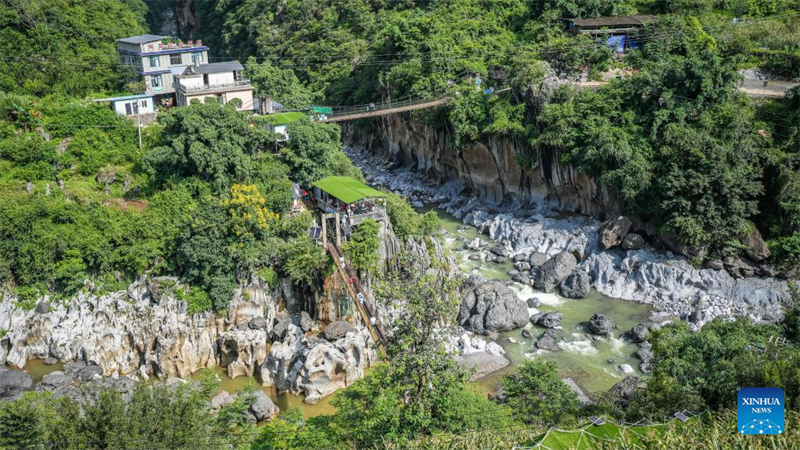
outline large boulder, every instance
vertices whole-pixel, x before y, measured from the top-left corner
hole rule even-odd
[[[336,321],[327,325],[322,335],[329,341],[334,341],[344,337],[348,332],[352,332],[356,331],[355,327],[348,322],[344,321]]]
[[[221,366],[226,368],[229,377],[234,378],[238,376],[253,376],[265,360],[267,352],[267,333],[263,328],[255,329],[250,328],[249,322],[241,329],[231,329],[221,334],[217,342],[218,356]]]
[[[607,249],[620,245],[623,241],[624,237],[628,234],[632,223],[626,216],[619,216],[618,217],[604,222],[600,230],[600,241],[604,248]]]
[[[615,384],[608,392],[610,400],[617,405],[623,407],[629,404],[635,397],[637,391],[645,387],[645,383],[637,376],[630,375],[626,377],[621,381]]]
[[[752,226],[750,231],[740,239],[741,243],[744,245],[747,256],[753,260],[758,262],[767,259],[771,254],[771,253],[766,243],[763,239],[758,229],[754,226]]]
[[[465,250],[471,250],[475,251],[480,249],[482,245],[482,240],[478,237],[477,237],[473,239],[465,242],[463,246]]]
[[[579,405],[581,407],[595,403],[587,394],[573,379],[569,378],[563,378],[562,380],[576,395],[578,399]]]
[[[635,343],[640,343],[645,342],[648,336],[650,328],[648,324],[642,323],[635,326],[627,333],[629,338]]]
[[[557,342],[557,336],[555,330],[549,329],[542,334],[535,344],[538,349],[550,351],[554,352],[559,350]]]
[[[548,256],[544,253],[540,252],[533,252],[530,256],[528,261],[531,267],[539,267],[543,265],[548,260]]]
[[[575,256],[568,252],[562,252],[555,255],[540,267],[539,275],[536,279],[535,283],[535,287],[546,292],[550,292],[570,275],[575,270],[577,263]]]
[[[692,247],[684,243],[674,231],[668,231],[661,235],[660,239],[666,248],[678,254],[685,256],[702,260],[708,254],[708,249],[704,247]]]
[[[479,334],[486,334],[490,331],[506,331],[524,326],[529,321],[529,314],[526,303],[520,300],[514,291],[499,281],[485,281],[479,277],[470,277],[463,286],[462,300],[457,318],[458,323],[466,329]]]
[[[0,401],[14,400],[20,396],[25,392],[31,389],[33,382],[31,376],[25,372],[17,370],[7,370],[0,367]]]
[[[560,325],[563,318],[563,314],[558,312],[548,312],[546,313],[540,313],[536,314],[531,317],[531,322],[537,325],[542,326],[546,328],[554,328]]]
[[[305,402],[313,405],[324,397],[338,390],[349,386],[364,375],[365,369],[377,361],[377,356],[368,332],[364,330],[354,333],[348,333],[345,337],[334,342],[330,342],[314,337],[303,337],[301,329],[291,323],[284,340],[273,344],[260,371],[262,385],[274,386],[279,394],[288,392],[294,395],[305,395]]]
[[[650,343],[644,342],[640,344],[639,348],[636,353],[636,356],[641,360],[640,369],[643,373],[649,373],[651,368],[651,362],[654,356]]]
[[[583,270],[577,270],[563,281],[560,287],[561,295],[568,298],[583,298],[589,295],[591,287],[591,280],[589,274]]]
[[[491,353],[484,351],[479,351],[453,357],[456,362],[465,367],[470,374],[470,381],[474,381],[505,367],[510,364],[509,360],[504,356],[499,354]]]
[[[636,233],[628,233],[625,237],[622,242],[622,248],[625,250],[638,250],[643,247],[645,242],[643,237]]]
[[[615,327],[615,325],[612,318],[604,314],[598,313],[592,316],[589,322],[589,330],[592,334],[601,336],[605,336],[610,334]]]
[[[266,394],[263,390],[257,390],[253,393],[254,397],[254,401],[248,409],[248,414],[255,419],[256,422],[269,421],[276,416],[277,416],[280,410]]]

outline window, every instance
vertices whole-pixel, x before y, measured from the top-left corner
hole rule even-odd
[[[149,60],[150,67],[160,67],[160,57],[158,56],[151,56],[150,55]]]
[[[147,108],[148,105],[147,100],[142,100],[141,103],[141,107],[143,108]]]
[[[125,103],[126,116],[127,115],[132,115],[133,113],[132,103]]]
[[[191,56],[192,60],[192,64],[202,63],[203,61],[203,53],[201,52],[193,52]]]
[[[223,94],[217,94],[216,97],[217,100],[220,105],[224,105],[225,103],[225,99]]]
[[[170,57],[170,64],[173,65],[178,65],[182,64],[182,55],[179,53],[175,54],[171,54]]]
[[[159,90],[162,86],[162,76],[160,75],[152,75],[151,78],[151,86],[154,88],[159,88]]]

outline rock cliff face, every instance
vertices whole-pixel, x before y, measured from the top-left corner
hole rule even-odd
[[[472,196],[489,205],[505,204],[545,212],[561,211],[578,212],[591,215],[609,214],[621,209],[621,204],[611,196],[607,190],[597,185],[594,180],[572,166],[561,164],[556,154],[545,152],[539,154],[530,169],[522,167],[517,161],[516,155],[523,153],[523,144],[507,139],[491,139],[487,142],[475,142],[460,150],[453,147],[451,132],[446,125],[440,129],[436,129],[407,114],[385,116],[369,132],[346,124],[343,129],[346,142],[366,148],[392,164],[406,166],[439,184],[458,182],[464,190],[463,194]]]

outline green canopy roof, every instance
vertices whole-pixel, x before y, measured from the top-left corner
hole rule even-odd
[[[264,120],[274,126],[285,125],[296,121],[306,117],[306,114],[301,112],[286,112],[284,113],[279,113],[266,115],[262,116]]]
[[[349,177],[333,176],[328,176],[311,184],[341,201],[349,204],[365,198],[376,197],[385,197],[385,194],[358,181]]]

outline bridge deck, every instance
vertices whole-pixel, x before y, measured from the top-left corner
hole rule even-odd
[[[366,108],[362,111],[345,112],[338,115],[335,113],[326,117],[322,122],[339,122],[386,115],[397,113],[417,110],[430,108],[445,104],[449,102],[449,97],[428,101],[422,101],[417,103],[393,105],[391,104],[384,108],[378,106],[375,110],[367,111]]]

